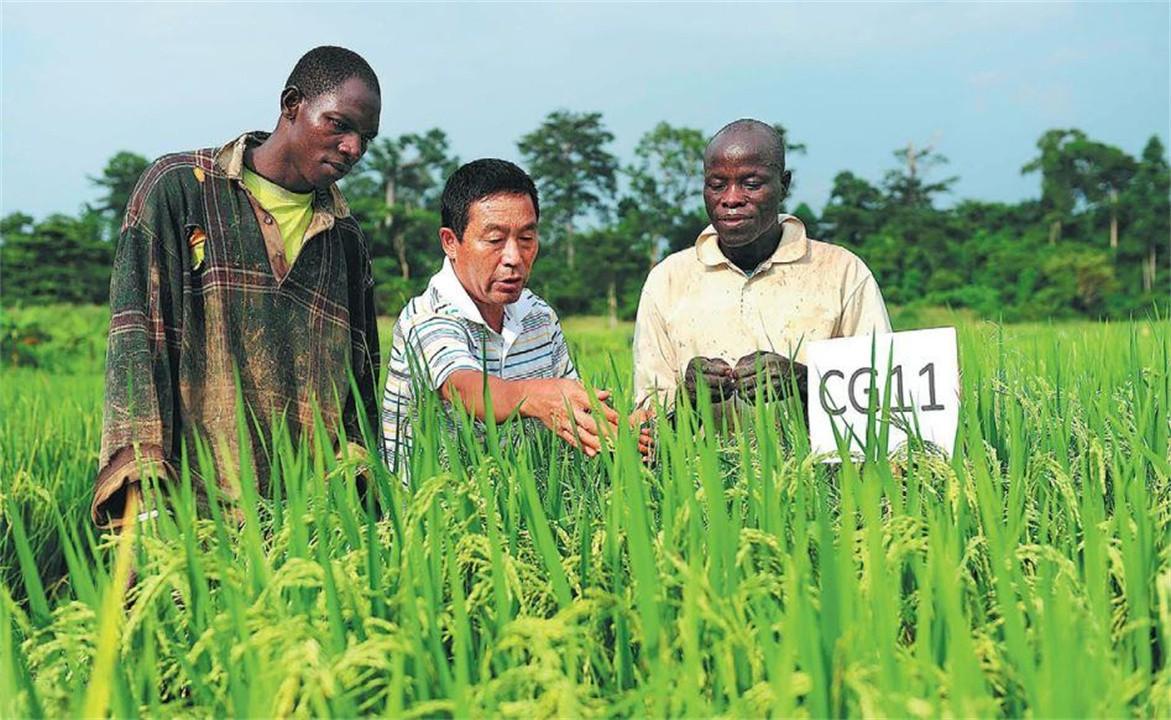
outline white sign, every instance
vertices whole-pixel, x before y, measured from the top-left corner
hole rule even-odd
[[[874,418],[872,433],[876,439],[888,432],[887,453],[897,451],[907,440],[909,435],[919,437],[951,455],[953,451],[959,412],[959,377],[955,328],[951,327],[817,341],[810,343],[807,350],[810,442],[813,453],[833,453],[826,461],[840,462],[838,438],[849,441],[848,448],[852,455],[865,453],[868,419]],[[889,401],[889,412],[884,411]]]

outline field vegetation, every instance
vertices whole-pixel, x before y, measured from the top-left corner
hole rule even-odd
[[[336,459],[331,449],[275,436],[271,492],[258,498],[247,470],[240,471],[240,514],[218,506],[196,513],[189,470],[206,462],[206,448],[190,448],[166,513],[118,536],[96,532],[87,517],[100,431],[104,310],[55,307],[5,314],[0,423],[0,715],[286,716],[291,715],[492,716],[1170,716],[1171,712],[1171,483],[1171,329],[1165,321],[1000,326],[961,316],[896,315],[897,325],[959,324],[963,398],[957,451],[951,460],[919,451],[857,465],[825,466],[809,455],[799,412],[786,402],[761,405],[729,442],[695,428],[709,408],[682,411],[675,426],[659,423],[657,465],[642,465],[632,436],[620,435],[613,453],[590,460],[550,439],[490,425],[484,441],[462,420],[446,435],[435,404],[422,409],[409,491],[376,466],[370,491],[357,491],[358,459]],[[625,398],[630,378],[630,325],[571,317],[565,328],[585,377]]]

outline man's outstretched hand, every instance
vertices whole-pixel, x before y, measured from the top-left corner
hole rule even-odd
[[[593,457],[603,448],[603,438],[616,438],[620,416],[609,404],[611,393],[606,390],[587,390],[579,380],[564,378],[507,380],[470,370],[460,370],[452,373],[441,389],[444,398],[450,401],[456,397],[481,420],[490,412],[499,423],[518,411],[522,417],[537,419],[563,441]],[[639,430],[639,447],[645,456],[652,446],[649,416],[639,410],[628,419],[632,427]],[[488,384],[492,406],[487,406],[483,385]]]
[[[525,381],[525,395],[521,410],[522,415],[536,418],[568,444],[581,449],[587,456],[594,457],[602,448],[602,436],[607,433],[616,434],[619,415],[608,403],[611,393],[605,390],[593,390],[593,395],[578,381],[570,379],[542,379]],[[594,402],[603,415],[601,424],[593,413]]]

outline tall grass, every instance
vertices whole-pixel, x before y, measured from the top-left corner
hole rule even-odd
[[[963,399],[957,452],[951,460],[918,452],[862,465],[824,466],[809,456],[798,413],[783,404],[760,406],[728,441],[695,426],[711,409],[682,410],[674,426],[660,422],[658,464],[644,467],[630,434],[620,434],[614,452],[590,461],[545,435],[489,425],[485,443],[463,419],[449,436],[433,402],[420,411],[409,491],[377,467],[368,492],[357,490],[360,459],[336,457],[329,447],[277,437],[269,497],[255,498],[247,468],[240,473],[241,514],[218,508],[200,514],[189,470],[207,462],[207,448],[190,448],[179,483],[168,490],[170,512],[121,536],[97,535],[88,524],[88,493],[96,462],[100,377],[6,373],[0,429],[0,572],[0,715],[234,715],[553,716],[618,715],[1169,716],[1171,685],[1165,658],[1171,639],[1171,449],[1169,431],[1171,337],[1166,322],[1111,326],[964,327],[960,335]],[[566,323],[577,357],[592,382],[628,393],[629,359],[625,337]],[[125,591],[129,566],[138,579]]]

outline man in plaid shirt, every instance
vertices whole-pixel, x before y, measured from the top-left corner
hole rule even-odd
[[[173,481],[184,448],[197,471],[196,439],[206,442],[214,457],[217,477],[198,477],[200,484],[215,482],[226,497],[235,497],[228,470],[246,450],[263,493],[268,483],[270,428],[284,426],[295,442],[308,437],[318,408],[335,444],[363,443],[361,423],[377,434],[379,426],[375,388],[379,355],[370,258],[366,242],[335,183],[358,162],[379,128],[380,88],[371,67],[355,53],[338,47],[319,47],[300,58],[280,96],[281,115],[273,133],[248,132],[225,146],[163,156],[143,173],[128,206],[113,266],[103,429],[92,513],[99,526],[120,526],[129,498],[142,496],[140,482],[148,477]],[[240,447],[237,406],[244,408],[248,447]]]

